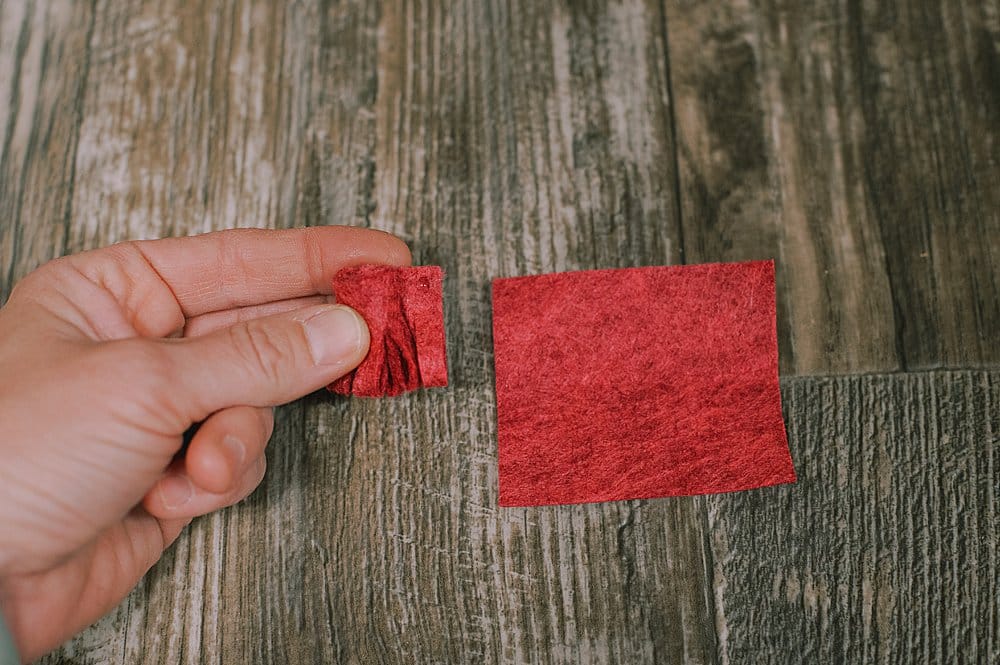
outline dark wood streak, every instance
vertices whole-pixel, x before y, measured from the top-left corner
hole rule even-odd
[[[840,64],[845,46],[835,17],[810,19],[792,6],[764,7],[735,2],[718,5],[674,3],[668,5],[672,72],[676,102],[687,261],[694,262],[776,257],[777,265],[781,369],[786,375],[846,371],[894,370],[903,366],[896,349],[893,295],[885,264],[878,223],[867,200],[860,169],[865,157],[856,135],[858,89],[849,69]]]
[[[5,301],[14,283],[39,264],[62,254],[66,250],[65,239],[70,223],[81,109],[89,70],[91,32],[95,19],[91,2],[79,2],[53,8],[45,4],[11,3],[0,7],[0,50],[2,54],[0,93],[4,98],[4,121],[0,126],[0,303]]]
[[[787,374],[995,365],[1000,359],[1000,192],[1000,150],[997,96],[1000,26],[988,3],[960,2],[895,3],[851,1],[844,5],[771,2],[667,3],[686,259],[691,262],[777,256],[782,371]]]
[[[996,64],[1000,58],[1000,25],[995,4],[968,2],[931,2],[914,4],[850,3],[847,19],[854,62],[862,86],[863,132],[871,200],[880,226],[897,314],[897,332],[905,366],[913,368],[997,363],[1000,358],[1000,189],[995,184],[1000,181],[1000,107],[995,102],[1000,80]]]

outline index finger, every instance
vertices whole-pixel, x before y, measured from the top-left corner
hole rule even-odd
[[[353,227],[332,226],[282,230],[236,229],[189,237],[138,241],[134,245],[171,290],[186,318],[216,311],[318,294],[330,294],[333,275],[343,267],[366,263],[409,265],[411,261],[409,249],[401,240],[385,232]]]

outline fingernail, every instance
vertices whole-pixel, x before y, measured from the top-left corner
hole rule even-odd
[[[246,454],[246,446],[240,439],[232,435],[227,434],[223,439],[222,444],[231,460],[235,463],[234,470],[237,472],[241,470]]]
[[[193,493],[193,488],[189,479],[185,476],[177,474],[171,474],[159,482],[159,491],[162,503],[168,509],[176,509],[181,507],[189,501]]]
[[[342,306],[332,306],[321,310],[303,322],[303,324],[314,363],[318,365],[336,365],[357,361],[366,336],[365,324],[353,310]]]

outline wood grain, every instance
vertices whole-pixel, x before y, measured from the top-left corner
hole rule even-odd
[[[737,0],[721,3],[667,2],[686,262],[777,256],[782,372],[795,374],[997,364],[1000,355],[1000,189],[986,183],[1000,182],[1000,104],[996,104],[1000,81],[1000,30],[995,5],[975,2],[894,2],[800,3]]]
[[[76,225],[71,206],[76,177],[76,163],[84,89],[90,65],[89,42],[94,22],[93,8],[89,3],[68,1],[38,4],[17,2],[0,2],[0,101],[0,213],[0,303],[5,301],[14,282],[41,263],[64,253],[68,247],[67,237]]]
[[[301,54],[291,35],[300,26],[289,24],[280,4],[261,2],[101,2],[97,3],[90,45],[91,61],[80,125],[76,183],[72,205],[74,222],[68,248],[75,251],[124,239],[179,235],[240,226],[263,227],[288,226],[294,224],[296,168],[306,113],[302,96],[290,86],[287,67],[300,68]]]
[[[799,477],[797,485],[708,498],[720,662],[984,663],[1000,660],[1000,509],[997,498],[1000,461],[1000,373],[971,371],[786,379],[782,390],[791,446]]]
[[[364,225],[395,232],[411,244],[416,262],[444,265],[452,387],[391,400],[342,400],[319,394],[280,410],[264,485],[247,503],[197,521],[117,611],[42,662],[48,663],[383,662],[784,662],[798,660],[946,661],[998,657],[997,520],[997,372],[940,372],[785,380],[786,418],[802,480],[794,487],[726,496],[533,509],[497,509],[489,279],[557,270],[778,257],[781,366],[786,375],[996,364],[1000,358],[997,155],[998,14],[990,3],[798,5],[763,2],[474,2],[99,1],[0,3],[0,300],[20,276],[52,256],[124,240],[243,226]]]

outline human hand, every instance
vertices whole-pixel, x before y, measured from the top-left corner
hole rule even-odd
[[[329,304],[331,277],[343,266],[362,263],[409,264],[410,254],[404,243],[387,234],[345,226],[284,231],[234,230],[194,237],[125,243],[52,261],[19,282],[0,314],[0,608],[25,659],[35,659],[110,610],[129,592],[192,518],[238,502],[253,491],[265,472],[264,448],[274,426],[271,407],[314,391],[353,369],[367,353],[369,337],[365,323],[349,308]],[[182,457],[178,456],[185,430],[204,420]]]

